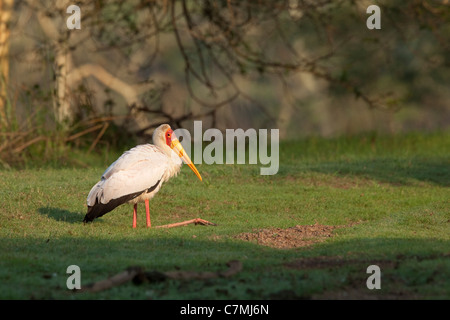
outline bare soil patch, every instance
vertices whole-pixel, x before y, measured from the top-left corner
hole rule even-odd
[[[259,229],[248,233],[242,233],[236,236],[236,238],[247,241],[254,242],[258,244],[275,248],[287,249],[308,246],[325,240],[333,235],[333,231],[338,228],[345,227],[343,226],[333,226],[327,225],[315,224],[313,225],[298,225],[286,229],[278,228]]]

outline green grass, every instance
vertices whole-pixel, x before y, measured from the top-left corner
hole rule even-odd
[[[143,204],[139,208],[137,229],[131,229],[132,207],[125,205],[86,226],[81,223],[86,210],[85,201],[88,192],[109,163],[87,168],[40,168],[0,171],[0,299],[280,299],[323,298],[450,299],[450,139],[448,133],[387,136],[366,135],[327,140],[317,138],[283,142],[280,147],[280,170],[276,176],[259,176],[259,165],[197,165],[205,181],[200,182],[186,165],[179,176],[170,180],[150,203],[153,226],[199,217],[217,223],[216,227],[189,226],[171,229],[146,229]],[[231,278],[185,281],[168,281],[137,286],[131,283],[99,293],[73,293],[66,288],[67,266],[74,264],[80,266],[82,285],[109,277],[131,266],[141,266],[147,270],[170,271],[176,270],[213,271],[223,270],[228,260],[241,260],[244,270]],[[308,247],[293,249],[275,249],[237,239],[235,235],[257,229],[275,227],[284,228],[315,223],[348,226],[335,230],[333,237]],[[382,290],[368,290],[365,284],[368,276],[365,269],[372,264],[380,265]],[[329,264],[306,267],[288,266],[304,260],[325,259]]]

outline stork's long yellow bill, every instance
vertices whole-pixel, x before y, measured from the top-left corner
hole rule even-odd
[[[175,151],[178,156],[189,166],[199,179],[202,182],[202,178],[200,174],[185,151],[178,139],[172,139],[170,148],[171,147],[173,151]]]

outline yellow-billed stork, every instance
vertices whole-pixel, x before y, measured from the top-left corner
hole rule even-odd
[[[168,124],[164,124],[155,129],[152,137],[154,145],[150,144],[139,145],[125,152],[105,170],[100,180],[90,191],[87,198],[88,209],[83,221],[88,222],[100,217],[126,202],[134,205],[132,226],[136,229],[137,217],[137,204],[145,201],[147,227],[151,227],[149,208],[149,201],[160,189],[163,183],[173,176],[179,173],[183,160],[193,171],[202,182],[201,176],[172,130]],[[216,225],[205,220],[197,218],[183,222],[160,226],[158,227],[174,227],[193,223],[207,225]]]

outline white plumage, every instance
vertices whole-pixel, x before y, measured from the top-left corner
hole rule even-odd
[[[142,202],[146,202],[147,226],[151,227],[148,201],[159,191],[163,183],[178,173],[184,160],[194,172],[200,180],[202,180],[200,175],[174,134],[169,125],[163,124],[156,129],[153,135],[153,141],[154,145],[150,144],[139,145],[127,151],[123,154],[105,170],[99,182],[93,186],[88,195],[87,200],[88,210],[83,222],[89,222],[109,212],[118,206],[125,203],[130,203],[134,205],[133,223],[133,227],[136,227],[136,221],[137,203]],[[195,223],[212,224],[200,219],[195,219]]]
[[[94,206],[96,202],[106,204],[115,199],[131,194],[144,191],[156,185],[158,186],[151,192],[143,194],[129,201],[134,204],[151,198],[161,189],[161,184],[173,176],[178,174],[182,164],[182,160],[178,157],[170,157],[165,154],[156,146],[149,144],[137,146],[127,151],[105,170],[100,181],[92,188],[87,198],[87,206]]]

